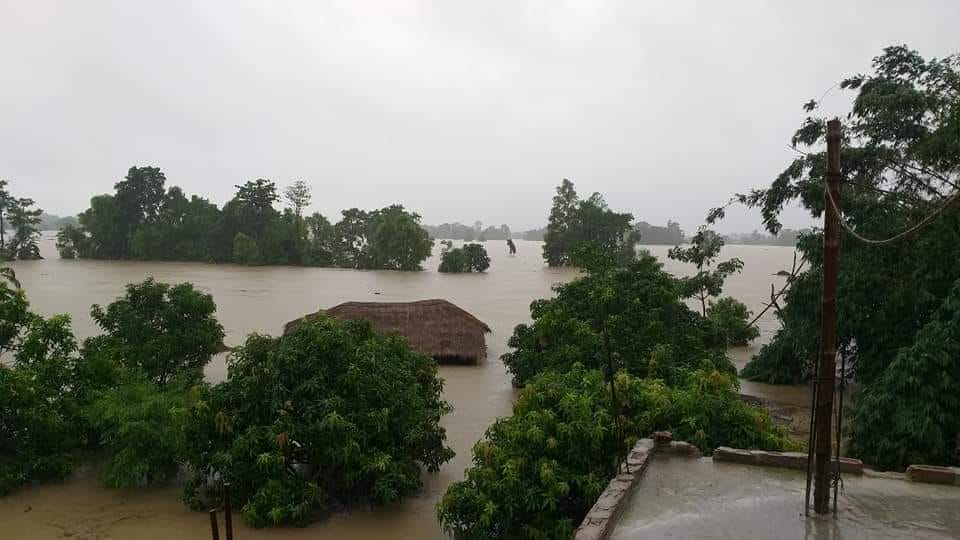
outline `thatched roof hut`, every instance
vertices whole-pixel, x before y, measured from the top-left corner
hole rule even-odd
[[[284,328],[284,333],[288,333],[300,323],[323,314],[346,320],[367,319],[377,331],[384,334],[396,331],[407,339],[413,349],[435,358],[439,363],[476,363],[486,356],[485,334],[492,332],[487,325],[463,309],[445,300],[433,299],[411,302],[347,302],[287,323]]]

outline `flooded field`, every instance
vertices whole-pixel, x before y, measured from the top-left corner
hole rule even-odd
[[[515,325],[529,320],[529,302],[550,295],[552,285],[575,278],[576,271],[545,268],[541,258],[541,243],[518,241],[518,255],[509,256],[504,242],[486,242],[492,261],[486,274],[437,274],[439,246],[423,272],[362,271],[288,267],[253,267],[191,263],[92,261],[58,259],[51,239],[45,238],[42,251],[47,260],[12,263],[35,311],[47,315],[66,312],[72,316],[75,331],[80,339],[98,333],[89,313],[91,303],[107,304],[122,293],[124,285],[150,276],[171,283],[189,281],[213,296],[218,306],[218,318],[225,327],[227,345],[237,345],[251,332],[278,334],[287,320],[346,301],[405,301],[442,297],[460,306],[488,324],[494,332],[487,337],[489,358],[479,366],[440,366],[440,374],[445,380],[445,398],[456,408],[445,420],[449,444],[458,454],[436,474],[424,474],[424,489],[398,506],[338,514],[304,529],[251,530],[241,526],[240,538],[332,538],[348,540],[366,538],[418,539],[441,537],[433,507],[450,482],[459,480],[470,463],[470,449],[496,417],[509,414],[515,391],[499,358]],[[209,538],[207,515],[189,511],[180,501],[178,485],[128,491],[100,488],[94,472],[85,468],[63,483],[26,488],[0,499],[0,538],[35,539],[60,538],[113,538],[124,539]],[[745,263],[744,272],[728,280],[725,291],[758,312],[768,298],[771,282],[779,287],[785,280],[774,273],[791,265],[793,248],[765,246],[726,246],[722,257],[740,257]],[[807,387],[775,387],[744,382],[741,392],[800,406],[808,406]],[[777,327],[770,312],[759,323],[762,337],[749,347],[730,351],[741,367]],[[666,259],[667,246],[649,246],[670,271],[681,275],[691,268]],[[206,368],[207,379],[215,382],[227,376],[224,358],[219,356]]]

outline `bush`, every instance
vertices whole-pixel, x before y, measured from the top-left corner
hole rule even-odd
[[[761,334],[756,326],[748,324],[751,314],[746,305],[731,297],[725,297],[715,302],[710,301],[705,315],[718,326],[725,335],[728,345],[741,346],[746,345]]]
[[[742,447],[781,450],[795,447],[781,430],[773,425],[766,412],[739,401],[734,378],[711,369],[682,372],[683,387],[670,389],[662,380],[636,378],[622,371],[614,377],[622,423],[616,427],[610,388],[602,373],[576,364],[567,372],[546,371],[535,378],[522,392],[510,417],[499,419],[473,448],[473,464],[462,481],[451,484],[436,510],[444,530],[461,539],[541,538],[570,538],[575,528],[614,475],[626,450],[639,438],[659,429],[673,430],[679,438],[691,440],[707,452],[717,445],[729,444]]]
[[[592,273],[555,288],[556,296],[551,299],[534,301],[531,305],[532,324],[518,324],[508,343],[514,350],[501,358],[513,376],[515,385],[522,386],[538,373],[548,369],[567,370],[577,361],[590,368],[607,367],[611,360],[616,369],[623,368],[635,376],[662,378],[672,382],[674,371],[681,368],[699,366],[705,359],[720,370],[733,373],[734,369],[726,355],[725,337],[714,324],[692,311],[678,299],[677,280],[662,270],[662,264],[647,253],[642,253],[627,267]]]
[[[229,380],[207,390],[193,407],[187,442],[187,461],[195,477],[186,487],[185,497],[193,506],[204,505],[205,495],[215,494],[218,486],[208,482],[217,477],[233,483],[233,494],[246,520],[254,526],[308,523],[320,510],[364,500],[377,504],[397,502],[419,488],[421,465],[434,472],[454,454],[445,444],[445,431],[439,419],[451,409],[440,397],[442,386],[433,360],[411,350],[402,337],[377,335],[366,321],[343,321],[321,317],[278,339],[254,334],[232,354],[228,364]]]

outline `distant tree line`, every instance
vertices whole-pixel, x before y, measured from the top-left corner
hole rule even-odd
[[[89,208],[79,215],[79,224],[64,226],[57,235],[57,246],[62,258],[76,258],[202,261],[262,265],[282,264],[366,269],[421,270],[423,261],[431,254],[433,242],[420,224],[420,216],[397,204],[375,210],[348,209],[343,211],[339,222],[333,224],[322,214],[302,215],[311,200],[310,187],[300,180],[282,193],[288,205],[281,211],[274,206],[282,197],[274,182],[264,179],[250,181],[238,186],[235,196],[221,208],[205,199],[194,195],[189,198],[176,186],[165,189],[166,175],[156,167],[131,167],[125,179],[115,184],[115,193],[92,197]]]
[[[473,226],[466,225],[458,222],[450,223],[444,223],[436,226],[426,225],[421,225],[428,233],[431,238],[439,239],[462,240],[468,242],[494,240],[504,240],[512,238],[512,233],[509,227],[505,224],[500,225],[500,227],[489,226],[484,229],[482,221],[475,221]]]
[[[543,241],[544,237],[546,233],[546,227],[542,227],[525,231],[521,234],[521,239],[529,241]]]
[[[803,229],[797,230],[786,228],[781,228],[776,235],[762,233],[755,230],[750,233],[735,233],[724,235],[724,239],[727,244],[768,245],[796,246],[797,242],[801,235],[812,233],[811,229]]]
[[[17,197],[10,193],[7,188],[8,182],[0,179],[0,260],[21,260],[40,259],[38,241],[40,234],[40,227],[42,210],[36,207],[33,199]]]
[[[40,214],[40,221],[38,227],[41,231],[57,231],[68,225],[73,225],[75,226],[79,224],[78,219],[74,216],[61,216],[44,212]]]
[[[640,221],[634,225],[634,229],[640,236],[640,243],[651,245],[675,245],[683,243],[685,239],[684,232],[680,227],[679,223],[669,220],[668,219],[666,227],[649,224],[645,221]]]

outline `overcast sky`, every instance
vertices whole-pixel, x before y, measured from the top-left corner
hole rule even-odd
[[[222,204],[241,182],[263,176],[283,185],[302,178],[314,187],[314,209],[335,218],[343,207],[374,208],[397,202],[421,213],[426,223],[479,220],[518,229],[544,225],[555,185],[568,176],[583,196],[599,190],[612,207],[656,224],[674,218],[688,231],[696,230],[708,209],[726,201],[732,193],[768,184],[793,156],[786,144],[803,117],[802,102],[817,97],[845,76],[864,71],[885,45],[906,43],[928,57],[960,52],[960,1],[881,0],[731,1],[435,1],[182,2],[0,0],[0,173],[18,196],[30,196],[51,213],[72,214],[85,209],[91,195],[108,192],[132,164],[160,166],[173,184]],[[734,211],[718,228],[726,232],[760,229],[758,214]],[[850,98],[834,89],[827,98],[828,109],[843,112]],[[784,224],[801,227],[810,221],[794,210]]]

